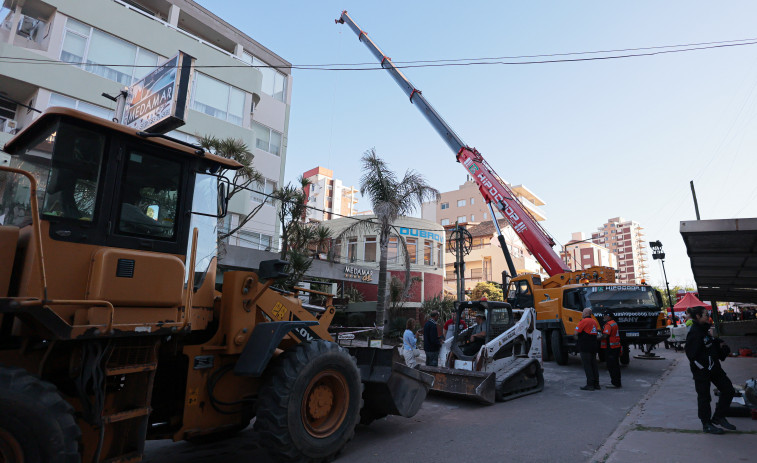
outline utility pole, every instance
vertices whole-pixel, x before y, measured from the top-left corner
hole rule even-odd
[[[664,265],[665,254],[662,250],[662,245],[660,241],[654,241],[649,243],[652,249],[653,253],[653,260],[661,260],[667,294],[668,295],[669,309],[670,313],[674,326],[678,326],[678,324],[674,312],[673,305],[668,282]]]

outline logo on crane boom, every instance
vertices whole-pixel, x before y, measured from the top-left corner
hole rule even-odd
[[[510,220],[516,233],[523,233],[527,228],[526,224],[522,221],[514,209],[509,205],[504,202],[504,197],[499,192],[496,186],[473,160],[469,157],[463,161],[463,165],[467,168],[472,175],[479,179],[479,183],[483,188],[492,198],[495,202],[504,212]]]

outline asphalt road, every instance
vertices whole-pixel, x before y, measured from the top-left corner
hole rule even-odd
[[[612,433],[631,408],[646,394],[650,386],[671,364],[670,360],[641,360],[632,358],[630,364],[622,369],[623,390],[604,389],[591,392],[578,390],[586,382],[579,358],[571,355],[568,366],[559,366],[552,362],[545,363],[545,390],[540,393],[488,406],[434,395],[429,397],[418,414],[413,419],[392,416],[376,421],[369,426],[359,426],[355,437],[343,451],[337,462],[458,462],[463,461],[586,462]],[[198,445],[185,442],[155,441],[147,443],[144,461],[154,463],[226,463],[249,461],[264,463],[275,461],[260,448],[258,435],[250,427],[231,438],[210,444]],[[609,376],[603,364],[599,364],[601,384],[609,384]],[[664,357],[666,350],[660,349],[656,352]]]

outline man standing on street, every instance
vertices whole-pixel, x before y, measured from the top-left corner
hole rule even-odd
[[[604,322],[601,338],[601,348],[605,350],[605,356],[607,367],[611,380],[611,385],[606,386],[609,388],[621,388],[621,374],[619,360],[621,348],[620,339],[618,331],[618,326],[612,313],[606,311],[603,316]]]
[[[430,313],[430,317],[423,327],[424,341],[424,348],[426,355],[426,365],[437,367],[438,365],[439,353],[441,345],[441,340],[439,336],[437,322],[439,318],[439,312],[435,310]]]
[[[598,367],[596,356],[598,348],[597,338],[599,330],[598,323],[592,317],[592,310],[589,308],[584,308],[582,315],[582,319],[575,328],[575,334],[577,337],[577,345],[585,372],[586,376],[586,385],[580,388],[582,390],[592,391],[596,389],[601,389],[599,384]]]
[[[720,365],[720,360],[725,358],[721,353],[721,340],[712,336],[709,331],[710,327],[708,316],[704,307],[697,306],[688,309],[689,318],[693,323],[686,339],[685,351],[689,360],[697,394],[698,410],[698,417],[702,421],[704,433],[721,434],[725,432],[716,426],[729,430],[737,429],[725,419],[725,415],[735,394],[732,383]],[[721,392],[714,413],[710,418],[711,409],[710,405],[711,397],[709,386],[711,382]]]

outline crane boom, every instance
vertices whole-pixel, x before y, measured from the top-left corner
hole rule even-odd
[[[411,103],[417,107],[456,155],[457,161],[461,163],[476,182],[487,205],[493,205],[503,214],[526,247],[533,255],[548,274],[552,276],[569,271],[567,266],[552,248],[555,243],[547,233],[528,212],[501,178],[491,167],[477,150],[466,145],[461,139],[427,101],[420,92],[404,75],[356,23],[352,19],[344,10],[336,23],[347,24],[358,36],[359,41],[363,42],[380,62],[381,67],[387,70],[392,77],[409,97]]]

